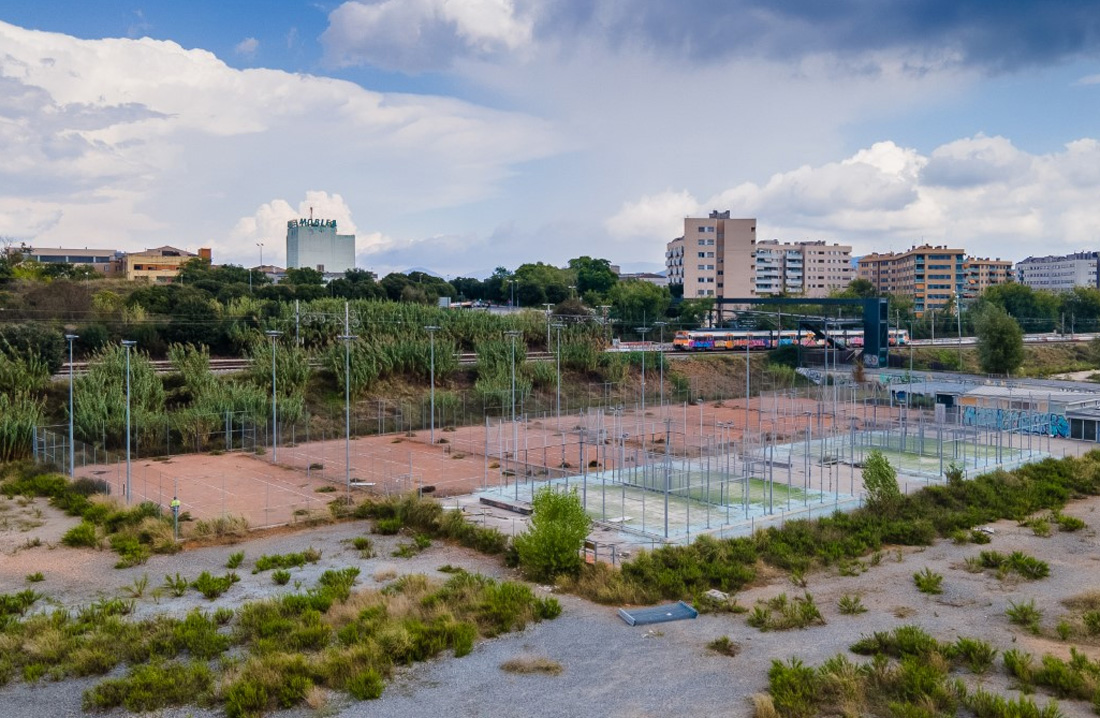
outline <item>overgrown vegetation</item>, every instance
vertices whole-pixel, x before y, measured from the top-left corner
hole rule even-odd
[[[747,617],[747,624],[764,631],[787,630],[797,628],[805,628],[812,625],[824,625],[825,621],[811,594],[807,592],[802,596],[796,596],[790,600],[784,592],[768,600],[759,601]]]
[[[428,659],[448,650],[460,657],[469,653],[478,636],[492,636],[524,628],[527,623],[556,617],[562,609],[554,598],[537,598],[527,586],[459,571],[443,584],[418,575],[403,576],[381,591],[352,591],[359,569],[327,570],[312,589],[242,605],[237,613],[225,607],[211,614],[196,610],[179,619],[161,615],[141,620],[126,619],[134,604],[117,599],[103,600],[76,611],[29,612],[42,597],[32,591],[0,595],[0,685],[19,676],[26,681],[104,675],[126,665],[125,674],[100,682],[84,693],[84,708],[90,710],[156,711],[172,705],[198,704],[220,706],[227,716],[247,716],[302,705],[314,686],[346,692],[357,699],[378,698],[394,667]],[[222,579],[205,574],[194,583]],[[223,660],[231,650],[240,654],[232,660]]]
[[[514,542],[520,566],[528,578],[538,581],[553,580],[560,575],[577,575],[582,564],[580,551],[588,534],[591,523],[575,490],[568,492],[555,491],[550,485],[536,490],[532,502],[533,511],[528,531],[517,537]]]
[[[870,662],[857,663],[840,653],[816,667],[808,666],[796,658],[785,661],[773,661],[769,674],[769,693],[755,698],[757,717],[807,718],[820,715],[884,715],[906,717],[942,715],[973,715],[979,718],[1056,718],[1062,714],[1053,700],[1042,706],[1027,695],[1012,699],[978,688],[969,688],[963,680],[952,679],[952,673],[964,669],[975,675],[984,674],[993,668],[997,653],[987,642],[962,636],[952,643],[942,643],[918,627],[909,625],[863,637],[850,647],[854,653],[871,656]],[[1061,664],[1040,682],[1028,669],[1032,662],[1013,650],[1004,655],[1005,667],[1014,666],[1029,677],[1023,687],[1050,686],[1073,672],[1074,668],[1056,659],[1043,658],[1043,666]],[[1076,685],[1069,680],[1062,689],[1051,689],[1056,696],[1080,695],[1087,691],[1079,688],[1075,694],[1065,689]],[[1093,665],[1087,666],[1074,654],[1080,674],[1093,670]]]
[[[5,467],[6,475],[0,486],[0,491],[8,496],[45,497],[56,507],[83,520],[61,538],[66,546],[98,548],[108,546],[120,556],[116,567],[123,568],[145,563],[153,553],[168,554],[178,552],[181,548],[175,538],[171,517],[156,504],[144,502],[127,509],[105,493],[106,485],[101,481],[86,479],[71,481],[66,477],[26,464],[15,464]]]

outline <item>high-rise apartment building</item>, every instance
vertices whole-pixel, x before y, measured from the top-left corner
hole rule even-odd
[[[1029,257],[1015,264],[1016,281],[1033,288],[1054,291],[1067,291],[1079,286],[1090,287],[1098,287],[1097,267],[1100,256],[1099,252],[1078,252],[1073,254],[1057,256]]]
[[[764,240],[756,243],[754,266],[754,295],[795,294],[810,297],[826,297],[832,290],[843,289],[852,281],[851,247],[837,244],[830,245],[822,241],[782,243],[777,240]]]
[[[753,253],[756,242],[756,220],[752,218],[730,218],[730,211],[712,211],[707,218],[684,218],[684,235],[670,242],[666,246],[666,269],[670,284],[682,284],[684,298],[726,298],[751,296],[753,292]]]
[[[965,283],[963,297],[969,299],[976,298],[989,287],[1012,281],[1013,277],[1012,263],[1007,260],[972,257],[968,257],[964,262]]]
[[[338,235],[336,220],[313,219],[312,216],[308,219],[289,220],[287,226],[286,248],[288,268],[311,268],[326,273],[342,273],[355,267],[355,235]]]
[[[955,297],[963,294],[965,286],[964,250],[940,246],[922,245],[900,253],[873,253],[860,258],[858,264],[858,278],[870,281],[879,292],[913,297],[915,314],[920,315],[926,311],[940,309]]]

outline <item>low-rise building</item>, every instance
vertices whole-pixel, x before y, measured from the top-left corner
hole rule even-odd
[[[121,273],[123,264],[124,253],[114,249],[89,249],[30,247],[13,247],[9,249],[9,254],[22,254],[24,258],[46,264],[55,264],[64,263],[79,266],[88,267],[105,276],[115,276]]]
[[[124,260],[124,272],[127,280],[145,280],[160,284],[171,283],[176,278],[182,265],[197,257],[209,262],[211,258],[211,250],[207,248],[200,249],[197,254],[169,246],[162,247],[126,254]]]
[[[1097,269],[1100,258],[1100,252],[1078,252],[1067,255],[1051,255],[1039,257],[1029,257],[1015,264],[1016,281],[1035,289],[1054,291],[1069,291],[1076,287],[1099,287]]]

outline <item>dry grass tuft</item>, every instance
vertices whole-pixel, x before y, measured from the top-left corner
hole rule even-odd
[[[522,674],[535,674],[558,675],[563,671],[563,667],[559,662],[543,657],[518,657],[503,662],[500,666],[501,670],[511,673]]]
[[[754,718],[780,718],[779,714],[775,707],[771,695],[766,693],[757,693],[752,696],[752,700],[754,705]]]
[[[1100,590],[1093,590],[1067,598],[1062,601],[1062,605],[1069,609],[1076,611],[1093,611],[1100,610]]]

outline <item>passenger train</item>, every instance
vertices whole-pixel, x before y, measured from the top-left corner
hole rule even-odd
[[[821,347],[825,345],[824,339],[806,331],[799,332],[795,330],[732,330],[706,329],[704,330],[678,331],[673,340],[674,349],[678,351],[715,351],[741,349],[760,350],[774,349],[784,346],[797,346],[801,335],[801,345],[805,347]],[[864,339],[863,331],[859,329],[830,330],[829,335],[845,346],[862,347]],[[888,329],[889,346],[903,346],[909,344],[909,332],[905,329]]]

